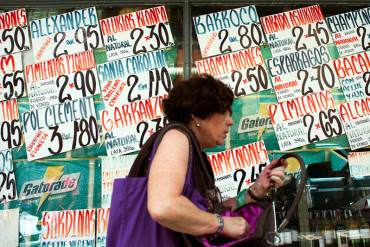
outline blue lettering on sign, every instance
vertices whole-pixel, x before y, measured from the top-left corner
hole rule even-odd
[[[59,15],[48,17],[42,19],[31,21],[29,26],[32,34],[32,38],[37,38],[50,35],[59,32],[65,32],[70,30],[74,30],[82,26],[97,25],[98,21],[95,9],[94,7],[75,11]]]
[[[362,9],[361,9],[341,14],[328,17],[326,19],[327,24],[330,29],[332,33],[334,33],[351,29],[370,24],[370,7]]]
[[[193,17],[194,27],[195,25],[195,30],[197,34],[204,34],[209,32],[213,32],[218,30],[230,28],[234,27],[238,27],[241,25],[249,25],[258,22],[258,15],[255,6],[249,6],[245,7],[217,12],[195,17]]]
[[[293,72],[300,70],[309,68],[320,65],[326,63],[330,62],[330,56],[328,50],[323,46],[307,50],[303,50],[299,52],[295,52],[287,54],[282,55],[268,60],[267,64],[271,72],[272,76],[275,76]]]

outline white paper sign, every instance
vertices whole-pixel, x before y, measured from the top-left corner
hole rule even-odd
[[[263,141],[252,143],[239,147],[208,155],[208,158],[212,166],[212,168],[215,177],[216,185],[221,191],[221,197],[224,199],[235,197],[240,191],[248,187],[257,179],[258,175],[269,162],[268,154]]]
[[[306,50],[286,54],[267,60],[267,64],[271,72],[272,80],[278,101],[281,102],[294,99],[311,93],[315,93],[320,91],[329,90],[340,86],[339,80],[336,74],[328,49],[324,46],[316,47]]]
[[[0,14],[0,56],[7,55],[30,49],[30,40],[28,28],[27,23],[26,10],[23,8],[3,13]]]
[[[12,160],[11,150],[2,150],[4,151],[0,151],[0,174],[2,175],[0,178],[0,203],[6,203],[10,201],[18,199],[17,198],[17,193],[15,177],[15,172]]]
[[[344,132],[337,110],[335,108],[335,103],[331,94],[330,91],[323,91],[314,94],[310,94],[306,96],[272,105],[268,106],[270,117],[274,127],[276,137],[279,144],[280,150],[287,150],[323,140],[343,134]]]
[[[98,124],[96,119],[93,98],[89,97],[65,102],[65,103],[38,109],[23,113],[22,120],[25,135],[26,149],[28,160],[33,160],[68,151],[95,144],[99,142]]]
[[[150,136],[161,128],[168,124],[168,120],[163,115],[159,118],[151,119],[144,120],[138,123],[126,127],[116,128],[105,134],[105,143],[107,151],[108,156],[122,155],[134,152],[139,151],[142,146]]]
[[[340,56],[345,56],[369,50],[370,48],[370,19],[365,17],[369,15],[370,11],[370,7],[361,9],[328,17],[326,17],[326,22],[331,31],[333,39],[335,43],[338,50]]]
[[[343,93],[347,101],[368,97],[370,97],[370,52],[365,52],[356,54],[340,58],[339,58],[333,62],[337,74],[340,81]]]
[[[163,67],[161,68],[155,69],[139,73],[116,78],[111,80],[101,82],[102,88],[102,97],[106,108],[113,107],[116,105],[123,105],[137,100],[141,100],[150,98],[156,96],[167,94],[173,86],[171,79],[170,74],[167,67]]]
[[[0,229],[4,229],[0,232],[0,240],[1,238],[0,246],[4,247],[9,246],[19,246],[19,235],[18,237],[19,231],[19,207],[14,209],[0,210]]]
[[[126,155],[111,157],[101,157],[101,175],[102,179],[101,196],[101,205],[104,209],[110,207],[113,189],[113,183],[116,178],[123,178],[127,176],[135,159],[138,156],[135,154],[129,154],[131,155]]]
[[[118,78],[124,78],[132,74],[138,74],[146,72],[149,70],[161,68],[167,66],[164,50],[159,50],[161,51],[156,51],[145,53],[135,56],[124,58],[101,64],[97,64],[97,72],[99,77],[99,81],[102,83],[109,81],[113,81]]]
[[[366,151],[368,152],[351,152],[349,153],[347,158],[348,160],[350,173],[351,177],[357,177],[370,176],[370,162],[369,164],[370,156],[370,152]]]
[[[194,27],[197,35],[202,57],[204,58],[249,48],[262,45],[266,40],[260,24],[258,14],[255,5],[249,6],[212,13],[199,16],[193,18]]]
[[[69,247],[78,246],[95,246],[95,231],[96,209],[84,209],[82,210],[49,211],[44,211],[42,214],[41,225],[42,231],[40,235],[41,242],[41,246],[71,246]]]
[[[96,70],[96,66],[92,50],[72,55],[63,56],[43,62],[26,66],[26,71],[27,85],[30,107],[32,109],[50,106],[63,103],[68,100],[73,100],[98,94],[100,93],[100,87]]]
[[[96,241],[95,246],[98,247],[106,247],[106,240],[108,224],[109,219],[110,209],[109,207],[105,208],[98,208],[96,209],[97,213],[96,228]]]
[[[197,61],[195,63],[199,74],[210,74],[228,85],[233,91],[235,97],[243,96],[265,90],[271,88],[271,84],[269,80],[269,75],[264,63],[264,62],[259,46],[247,49]]]
[[[75,11],[31,21],[29,26],[32,39],[34,57],[36,62],[44,61],[64,55],[72,54],[103,47],[103,43],[95,7],[91,7],[84,9]]]
[[[166,12],[165,5],[147,9],[122,15],[100,20],[100,24],[107,54],[108,61],[109,61],[138,54],[161,49],[174,45],[174,43]]]
[[[0,150],[4,150],[13,148],[21,145],[22,139],[22,130],[19,119],[19,111],[18,104],[16,99],[5,101],[1,101],[0,104]]]
[[[273,56],[278,56],[284,54],[308,49],[328,44],[333,42],[329,29],[326,24],[321,9],[319,5],[311,6],[263,17],[260,19],[263,28]]]
[[[25,96],[26,92],[22,61],[22,57],[21,53],[15,53],[17,54],[12,54],[0,57],[0,101],[8,100]]]
[[[344,103],[338,106],[338,112],[344,127],[351,149],[353,150],[370,145],[370,97],[361,99],[355,100]]]

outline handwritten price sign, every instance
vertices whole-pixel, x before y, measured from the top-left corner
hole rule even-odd
[[[276,136],[279,144],[280,150],[287,150],[323,140],[343,134],[345,134],[337,111],[335,108],[335,104],[330,91],[323,91],[315,94],[312,94],[288,101],[283,102],[269,106],[268,108],[271,120],[273,124]]]
[[[95,109],[92,97],[75,100],[67,101],[63,104],[55,105],[26,112],[22,115],[26,144],[26,148],[28,160],[33,160],[53,155],[83,147],[96,144],[99,140],[98,125],[95,115]]]
[[[0,57],[0,101],[23,97],[25,94],[25,83],[23,70],[21,54],[17,53],[18,54],[12,54],[5,56]]]
[[[331,31],[334,40],[340,56],[345,56],[370,50],[370,21],[366,18],[359,18],[359,16],[367,16],[370,10],[370,7],[361,9],[328,17],[326,18],[326,22]]]
[[[30,41],[27,23],[26,11],[25,8],[11,11],[0,14],[0,56],[7,55],[30,49]]]
[[[263,141],[259,141],[254,143],[212,154],[208,155],[208,158],[212,166],[212,169],[215,176],[216,185],[220,189],[222,198],[226,199],[234,197],[242,190],[248,187],[257,180],[259,172],[260,174],[264,167],[269,164],[268,154]]]
[[[161,68],[147,71],[136,74],[129,75],[126,77],[121,78],[117,78],[113,80],[106,81],[102,83],[102,96],[106,107],[113,107],[116,105],[121,105],[126,104],[132,102],[136,100],[148,99],[155,96],[163,95],[169,92],[172,87],[172,83],[170,75],[166,66]]]
[[[104,42],[107,52],[107,56],[109,61],[121,58],[161,49],[174,45],[174,43],[166,11],[164,6],[161,6],[122,15],[100,20]]]
[[[263,17],[261,17],[261,23],[266,34],[271,51],[274,56],[278,56],[284,54],[309,49],[315,47],[326,45],[333,42],[330,33],[319,5],[315,5],[307,7]]]
[[[105,134],[105,143],[107,150],[108,157],[109,156],[124,155],[132,152],[139,151],[148,138],[154,133],[162,128],[168,124],[167,118],[162,116],[161,118],[153,119],[145,121],[142,121],[137,124],[129,126],[122,128],[117,128]]]
[[[193,19],[195,30],[197,35],[202,57],[204,58],[227,53],[258,46],[266,42],[264,34],[261,27],[255,6],[249,6],[245,7],[218,12],[195,17]]]
[[[9,150],[5,150],[0,152],[0,176],[1,174],[0,181],[0,203],[6,203],[12,200],[16,200],[17,199],[16,188],[15,176],[14,169],[12,161],[11,151]]]
[[[99,24],[95,8],[93,7],[63,14],[32,21],[30,23],[30,27],[34,54],[36,62],[38,62],[60,57],[61,56],[95,49],[103,46],[103,42],[101,36]]]

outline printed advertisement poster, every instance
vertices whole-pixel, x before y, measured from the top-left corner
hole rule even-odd
[[[315,93],[320,91],[329,90],[340,86],[339,80],[336,74],[328,49],[324,46],[320,46],[305,50],[289,53],[274,57],[271,59],[267,60],[267,64],[270,70],[272,76],[272,80],[278,101],[281,102],[304,96],[310,93]]]
[[[95,246],[95,229],[96,209],[85,209],[83,210],[74,210],[52,211],[44,211],[42,215],[41,226],[42,224],[41,242],[41,246],[64,246],[68,247],[79,246]]]
[[[322,92],[311,94],[292,100],[268,106],[270,117],[273,124],[276,137],[279,144],[280,150],[285,151],[330,138],[344,134],[344,130],[338,112],[335,108],[335,103],[330,91],[322,91]]]
[[[30,41],[29,32],[27,24],[26,10],[23,8],[19,9],[6,12],[0,14],[0,56],[7,55],[30,49]]]
[[[23,129],[25,135],[25,139],[27,155],[27,160],[33,160],[53,155],[91,145],[97,144],[99,140],[98,124],[96,119],[93,98],[89,97],[65,102],[65,103],[37,109],[23,113],[22,117]]]
[[[0,101],[8,100],[25,96],[26,92],[25,87],[25,83],[23,70],[22,57],[21,53],[15,53],[17,54],[12,54],[0,57]]]
[[[84,9],[78,10],[37,20],[31,21],[29,25],[32,40],[34,57],[36,62],[40,62],[59,57],[63,55],[68,55],[98,48],[103,47],[103,42],[95,7],[92,7]]]
[[[212,166],[212,168],[215,177],[216,185],[221,191],[221,197],[224,199],[235,197],[237,193],[244,189],[249,187],[257,179],[258,175],[269,162],[268,154],[263,141],[257,141],[259,142],[252,143],[235,148],[208,155],[208,158]]]
[[[2,229],[2,231],[0,231],[0,240],[1,238],[0,246],[8,247],[15,246],[19,246],[18,240],[19,236],[18,237],[19,227],[19,207],[14,209],[0,210],[0,229]]]
[[[343,124],[346,135],[351,148],[353,150],[370,145],[370,97],[361,99],[355,100],[348,102],[342,104],[337,107],[340,118]]]
[[[136,153],[131,155],[126,155],[111,157],[101,157],[101,174],[102,172],[101,179],[102,183],[101,194],[101,207],[106,208],[110,207],[113,188],[114,179],[119,178],[123,178],[127,176],[136,157],[137,157]]]
[[[15,177],[15,170],[13,164],[12,155],[10,150],[2,150],[4,151],[0,151],[0,174],[2,175],[0,179],[0,204],[2,203],[6,203],[13,200],[16,200],[17,198],[16,182]]]
[[[110,108],[118,105],[122,105],[139,100],[143,100],[151,98],[155,96],[163,95],[167,94],[173,86],[171,79],[170,74],[167,67],[162,67],[160,68],[129,75],[124,77],[119,77],[112,80],[102,82],[102,97],[106,108]]]
[[[243,96],[272,88],[269,79],[269,74],[264,64],[264,62],[259,46],[247,49],[197,61],[195,63],[199,74],[209,74],[215,77],[231,87],[235,97]]]
[[[238,134],[245,133],[256,131],[260,131],[261,128],[272,128],[273,126],[271,120],[268,116],[264,116],[259,114],[256,114],[252,115],[248,115],[241,118],[240,119],[238,127]]]
[[[99,160],[76,159],[62,160],[42,161],[20,161],[16,163],[16,172],[17,189],[19,193],[19,199],[23,201],[21,206],[22,215],[20,225],[24,226],[21,232],[23,237],[20,241],[24,244],[37,243],[41,238],[41,220],[43,211],[62,210],[72,210],[84,208],[91,208],[100,207],[101,175],[100,164]]]
[[[236,51],[253,47],[259,46],[266,42],[265,36],[263,32],[255,6],[252,5],[244,7],[206,14],[204,15],[193,17],[194,26],[201,52],[201,56],[204,58]]]
[[[104,133],[106,147],[108,156],[122,155],[140,150],[141,147],[150,136],[168,123],[167,117],[165,118],[161,108],[158,104],[161,104],[164,97],[161,96],[155,97],[145,100],[133,102],[127,105],[123,105],[122,107],[115,107],[114,110],[103,110],[101,116],[103,133]]]
[[[121,58],[166,48],[174,45],[174,43],[171,31],[165,6],[160,6],[112,17],[106,19],[100,20],[100,24],[107,54],[108,61],[115,60]]]
[[[96,230],[96,242],[95,246],[98,247],[106,247],[106,242],[108,223],[110,211],[110,208],[97,208],[96,211],[97,211]]]
[[[291,53],[333,43],[330,31],[325,22],[325,19],[319,5],[315,5],[267,16],[261,17],[260,20],[273,56],[279,56],[287,53]]]
[[[334,60],[334,67],[340,81],[343,93],[347,101],[368,97],[370,97],[370,52],[365,52],[356,54],[344,57]]]
[[[20,146],[22,142],[22,130],[19,119],[19,111],[18,104],[16,99],[5,101],[1,101],[0,104],[0,150],[12,149],[12,148]]]
[[[349,169],[351,177],[357,177],[370,176],[370,166],[369,162],[370,158],[370,152],[366,151],[368,152],[349,152],[348,157]]]
[[[87,51],[85,52],[62,56],[42,62],[26,66],[27,89],[29,98],[30,108],[33,109],[40,108],[63,103],[68,100],[74,100],[98,94],[100,90],[99,82],[95,67],[96,67],[93,51]]]
[[[333,40],[334,40],[340,56],[345,56],[370,50],[370,19],[368,18],[370,11],[370,7],[360,9],[332,16],[326,17],[326,22],[331,31]]]

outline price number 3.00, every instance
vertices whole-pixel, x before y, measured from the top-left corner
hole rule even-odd
[[[145,26],[147,27],[137,28],[133,29],[130,33],[130,37],[133,42],[134,40],[133,50],[133,54],[137,54],[160,49],[169,46],[173,45],[172,36],[169,25],[168,23],[158,23],[160,24]]]
[[[317,46],[328,44],[330,40],[329,32],[327,29],[326,24],[322,21],[320,22],[312,23],[308,24],[307,28],[307,32],[306,33],[304,28],[300,26],[295,27],[292,29],[292,33],[293,37],[296,37],[296,41],[295,46],[296,51],[304,50],[308,49],[307,45],[306,41],[307,43],[308,38],[313,37],[315,41]]]
[[[6,202],[7,201],[16,199],[16,187],[14,171],[11,156],[11,150],[8,150],[0,152],[0,203]]]
[[[320,111],[318,115],[318,119],[312,115],[308,114],[303,117],[303,123],[305,127],[308,127],[308,131],[307,134],[309,143],[317,142],[322,140],[343,134],[343,129],[339,118],[337,114],[336,109],[329,109],[326,111]],[[319,135],[324,137],[320,139]]]
[[[218,39],[221,41],[219,46],[219,50],[222,54],[225,53],[232,52],[232,49],[230,45],[227,45],[228,43],[237,42],[239,41],[240,46],[245,49],[255,46],[260,46],[261,44],[264,40],[264,35],[261,28],[258,24],[254,23],[249,26],[241,25],[238,29],[238,36],[236,37],[232,37],[227,29],[221,29],[218,33]]]
[[[25,27],[17,26],[19,27],[15,27],[7,29],[0,30],[0,43],[3,44],[3,50],[0,51],[0,55],[7,55],[16,52],[27,50],[30,48],[29,44],[29,40],[27,28],[25,25]]]
[[[240,192],[243,186],[243,183],[247,183],[248,185],[255,182],[262,171],[265,166],[266,168],[267,163],[261,163],[263,164],[259,164],[258,167],[258,171],[256,171],[257,167],[257,166],[252,166],[251,169],[250,177],[247,177],[247,172],[243,169],[239,169],[234,172],[233,177],[234,181],[239,183],[238,184],[237,194]],[[240,173],[240,177],[239,175]]]
[[[78,44],[83,47],[82,51],[92,50],[98,48],[101,43],[101,38],[99,29],[96,24],[94,25],[90,25],[86,27],[82,26],[77,29],[74,33],[74,37],[71,39],[68,38],[66,33],[62,31],[55,33],[53,40],[55,45],[53,53],[54,58],[60,57],[60,56],[69,54],[67,50],[60,47],[62,46],[66,46],[74,44]]]
[[[53,131],[51,137],[51,141],[52,143],[48,149],[51,154],[58,154],[63,151],[73,150],[79,147],[83,147],[95,144],[98,142],[99,137],[97,119],[93,116],[91,116],[87,119],[74,120],[73,125],[73,130],[72,143],[71,147],[64,148],[64,139],[62,134],[58,131],[60,126],[56,125],[48,128]]]

